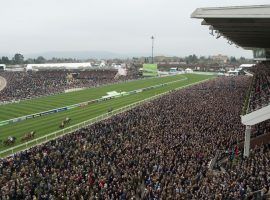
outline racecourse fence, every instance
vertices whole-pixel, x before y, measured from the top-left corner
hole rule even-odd
[[[99,99],[94,99],[92,100],[74,104],[72,105],[62,107],[49,110],[37,113],[27,115],[11,119],[2,121],[0,121],[0,126],[4,126],[9,124],[16,123],[30,119],[52,114],[65,111],[79,107],[84,106],[86,106],[94,103],[116,98],[128,95],[136,94],[138,93],[152,89],[155,89],[161,87],[167,86],[167,85],[182,81],[187,80],[187,79],[185,76],[183,79],[172,81],[155,85],[147,87],[134,90],[112,96],[97,98]]]
[[[4,150],[0,152],[0,158],[3,158],[28,149],[35,146],[40,145],[54,139],[61,137],[65,135],[76,131],[87,126],[89,126],[93,124],[104,120],[112,116],[122,113],[145,103],[151,101],[169,93],[186,87],[204,82],[214,78],[208,78],[208,79],[185,85],[186,86],[181,86],[172,90],[167,91],[153,96],[137,102],[128,105],[111,111],[91,119],[71,126],[40,137],[12,147]]]
[[[41,98],[46,97],[62,94],[66,93],[64,92],[66,91],[60,91],[62,92],[58,92],[51,94],[43,95],[39,95],[31,97],[24,98],[19,100],[15,100],[5,101],[0,102],[0,107],[1,105],[14,104],[19,103],[25,101]],[[94,86],[86,87],[84,87],[81,89],[85,90],[93,88],[103,87],[112,85],[117,84],[126,83],[141,80],[150,79],[159,78],[161,77],[143,77],[145,78],[132,79],[124,80],[116,82],[109,83],[103,84],[98,84]],[[71,88],[66,88],[63,90],[70,89],[76,89],[79,87],[75,87]],[[168,75],[171,76],[176,76],[174,75]]]

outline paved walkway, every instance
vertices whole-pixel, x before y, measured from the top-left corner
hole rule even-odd
[[[7,83],[5,78],[4,78],[0,76],[0,91],[4,89],[5,88]]]

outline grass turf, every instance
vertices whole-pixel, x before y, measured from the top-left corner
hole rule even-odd
[[[77,124],[84,121],[98,116],[107,112],[109,107],[113,107],[115,109],[123,107],[130,104],[150,97],[173,89],[207,79],[208,79],[214,76],[187,74],[189,75],[185,75],[188,79],[158,88],[131,95],[105,101],[92,104],[87,106],[49,115],[27,120],[17,123],[7,125],[0,127],[0,140],[5,140],[9,135],[14,136],[18,139],[14,145],[21,144],[20,139],[25,133],[35,130],[36,132],[36,138],[53,132],[59,130],[59,125],[65,117],[69,116],[72,120],[69,126]],[[74,92],[46,97],[26,101],[16,104],[5,105],[0,107],[0,111],[3,116],[2,110],[3,108],[8,112],[14,112],[13,115],[18,116],[46,110],[51,106],[49,109],[63,106],[98,98],[104,95],[109,91],[129,91],[171,81],[182,79],[183,75],[175,76],[163,78],[148,79],[116,84],[102,87],[89,89],[84,91]],[[10,146],[6,146],[0,145],[0,151],[12,147]],[[22,112],[21,110],[25,105],[31,109],[26,109]],[[43,103],[47,101],[47,105]],[[11,107],[13,111],[9,110]]]
[[[95,99],[100,98],[108,93],[106,92],[115,91],[120,92],[120,90],[126,92],[141,88],[147,87],[158,84],[170,82],[176,80],[180,80],[178,79],[184,76],[179,75],[177,76],[171,76],[159,78],[154,78],[125,82],[110,85],[87,89],[75,92],[65,93],[44,97],[37,98],[35,99],[22,101],[18,103],[9,104],[0,106],[0,121],[2,121],[22,116],[52,109],[57,108]]]

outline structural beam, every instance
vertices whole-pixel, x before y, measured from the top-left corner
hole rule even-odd
[[[245,134],[244,149],[244,157],[249,157],[250,149],[250,140],[251,130],[251,126],[249,126],[247,125],[245,130]]]

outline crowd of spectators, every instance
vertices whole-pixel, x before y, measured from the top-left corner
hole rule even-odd
[[[268,134],[270,133],[270,119],[268,120],[267,120],[258,124],[254,125],[253,129],[252,130],[252,137],[256,137],[261,135]]]
[[[249,112],[251,112],[265,106],[269,105],[270,99],[270,63],[268,62],[263,62],[265,63],[260,63],[256,65],[256,66],[252,68],[253,74],[253,79],[251,87],[251,91],[249,107]]]
[[[37,96],[56,93],[64,89],[64,87],[62,87],[67,85],[66,74],[61,72],[56,71],[52,72],[47,71],[47,72],[38,73],[26,72],[0,72],[0,76],[4,77],[7,82],[6,88],[0,92],[0,101],[4,101],[17,100]]]
[[[230,196],[236,199],[252,199],[261,198],[266,194],[270,195],[270,189],[269,191],[270,183],[270,172],[269,168],[270,164],[270,143],[258,147],[258,146],[250,150],[250,155],[248,158],[240,156],[242,154],[230,154],[229,162],[224,162],[223,167],[227,170],[223,173],[219,173],[213,180],[215,180],[214,184],[217,191],[221,191],[226,196]],[[233,194],[237,194],[238,192],[238,196],[233,196]]]
[[[111,70],[96,70],[75,72],[65,71],[48,71],[26,72],[0,72],[0,76],[4,77],[7,81],[7,85],[5,89],[0,92],[0,102],[16,100],[19,100],[27,98],[32,98],[37,96],[41,96],[58,93],[64,92],[64,90],[74,88],[91,87],[95,87],[100,85],[113,83],[119,81],[136,78],[137,77],[130,76],[122,78],[115,79],[115,75],[117,74],[117,70]]]
[[[235,143],[244,139],[244,128],[240,120],[240,114],[247,89],[250,81],[249,77],[241,76],[237,77],[222,77],[181,90],[174,91],[169,94],[128,111],[70,134],[20,153],[0,161],[0,196],[4,199],[143,199],[211,199],[243,199],[250,192],[260,189],[269,190],[269,164],[270,156],[268,147],[253,150],[251,158],[225,166],[229,171],[222,173],[215,174],[208,170],[209,162],[215,155],[217,150],[234,148]]]

